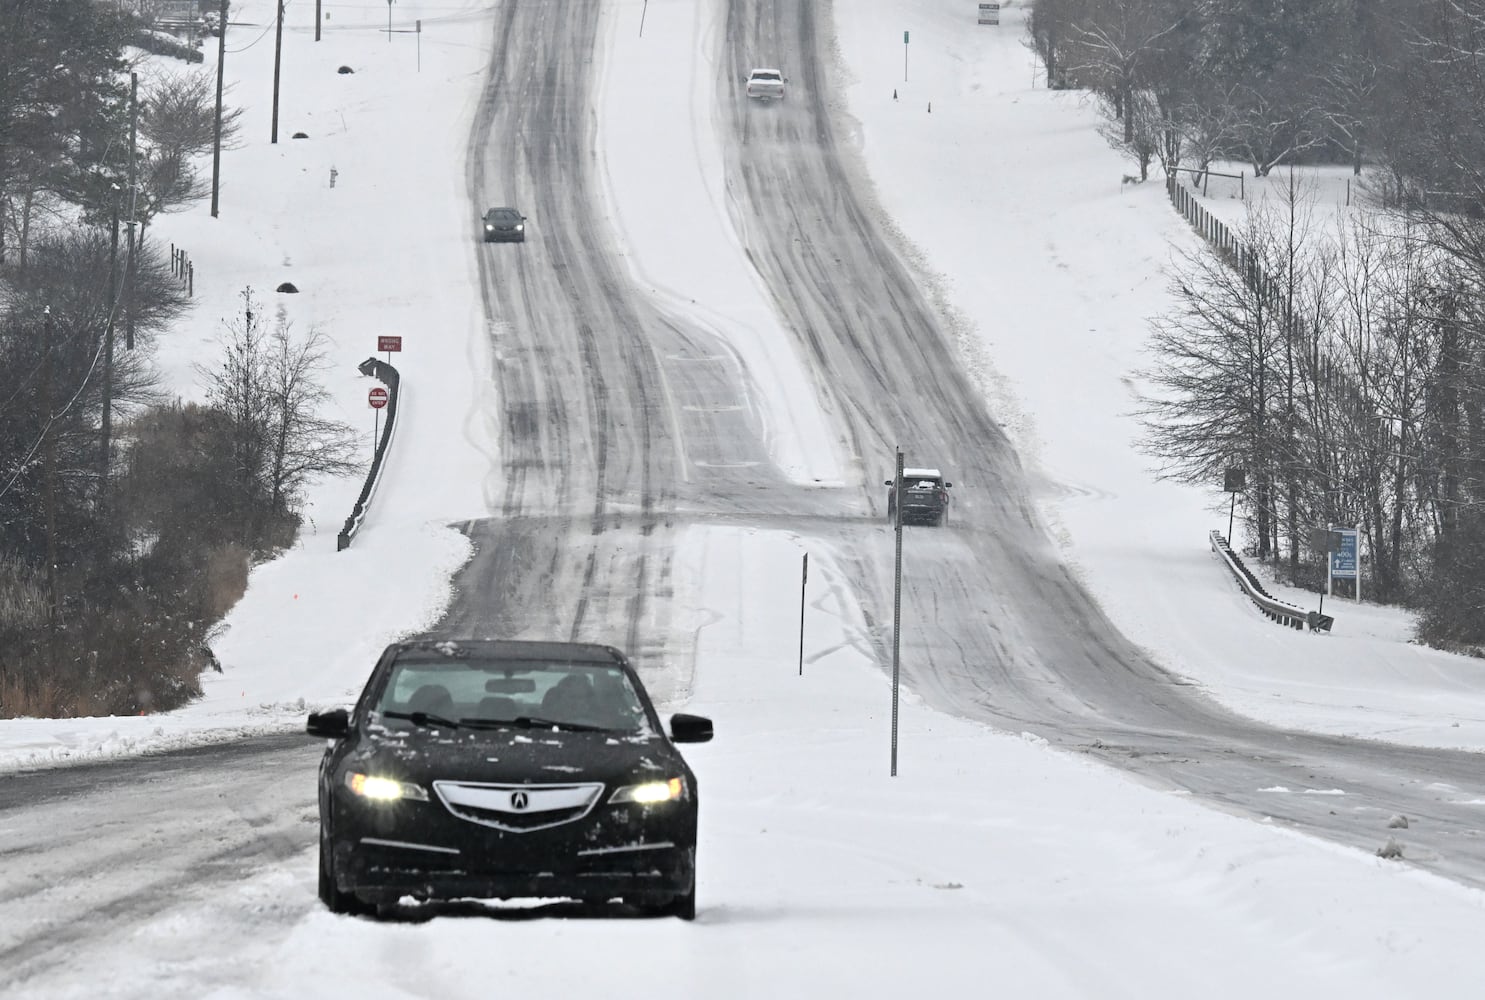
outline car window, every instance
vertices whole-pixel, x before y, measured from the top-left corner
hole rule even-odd
[[[373,711],[407,713],[424,712],[453,720],[483,723],[511,723],[523,718],[546,720],[555,723],[632,733],[648,731],[650,725],[642,701],[625,671],[617,665],[439,659],[396,662]]]

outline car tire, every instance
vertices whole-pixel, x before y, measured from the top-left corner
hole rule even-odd
[[[672,916],[687,922],[694,921],[696,914],[696,889],[694,876],[692,886],[688,893],[673,898],[668,908],[668,915]]]
[[[644,915],[652,917],[673,917],[686,921],[694,921],[696,912],[696,887],[693,879],[692,888],[686,893],[677,895],[659,902],[645,902],[638,907]]]
[[[333,860],[326,848],[326,839],[323,835],[320,840],[319,858],[318,894],[321,901],[331,913],[346,915],[362,915],[375,912],[373,907],[368,906],[351,893],[340,891],[332,872]]]
[[[695,848],[689,851],[690,886],[689,891],[666,898],[646,900],[639,905],[640,910],[647,916],[660,917],[673,917],[686,921],[694,921],[696,913],[696,899]]]

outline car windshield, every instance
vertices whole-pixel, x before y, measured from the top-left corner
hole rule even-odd
[[[486,214],[487,221],[503,223],[510,223],[519,221],[519,214],[513,210],[509,209],[494,209]]]
[[[472,658],[409,659],[397,661],[373,710],[388,718],[421,724],[421,720],[451,720],[466,728],[534,728],[545,727],[637,733],[648,731],[649,723],[643,704],[626,672],[617,665],[541,661],[483,660]]]

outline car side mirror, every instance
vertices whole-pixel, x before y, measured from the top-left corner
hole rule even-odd
[[[891,479],[884,481],[884,485],[891,486],[895,486],[895,481]]]
[[[699,743],[712,741],[714,733],[712,719],[685,713],[678,713],[671,716],[670,723],[672,741],[678,743]]]
[[[335,739],[345,738],[350,733],[349,711],[343,708],[320,713],[311,713],[307,720],[306,733],[313,736]]]
[[[950,482],[946,482],[943,484],[945,488],[950,488],[954,485]]]

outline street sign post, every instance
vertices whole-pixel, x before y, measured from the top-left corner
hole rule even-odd
[[[1359,569],[1359,525],[1355,527],[1331,526],[1330,531],[1335,535],[1334,546],[1328,554],[1327,594],[1332,592],[1332,582],[1336,579],[1351,579],[1355,581],[1355,600],[1360,603],[1361,579]]]
[[[1001,3],[978,3],[978,24],[983,25],[998,25]]]
[[[1224,470],[1224,480],[1223,489],[1231,494],[1229,518],[1229,529],[1226,542],[1231,546],[1236,494],[1245,490],[1245,469],[1240,467],[1229,467]]]
[[[390,354],[394,352],[401,352],[402,348],[402,337],[399,335],[379,335],[377,342],[377,350],[388,354],[388,364],[391,360]]]
[[[386,388],[378,386],[370,389],[368,393],[368,404],[373,409],[374,415],[373,453],[375,453],[379,436],[379,420],[380,410],[387,405],[389,397]]]
[[[903,533],[901,493],[904,467],[904,456],[900,449],[896,451],[892,502],[894,513],[895,551],[893,619],[892,674],[891,733],[890,776],[897,776],[899,703],[902,557]]]

